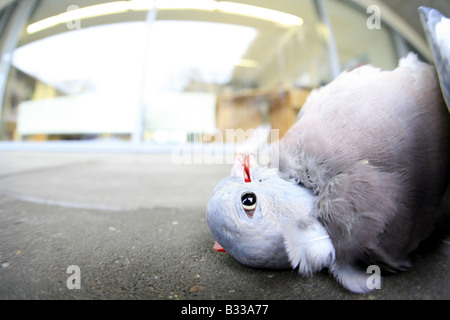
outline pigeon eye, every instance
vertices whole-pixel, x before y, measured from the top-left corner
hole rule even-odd
[[[244,210],[249,218],[252,218],[256,207],[257,198],[255,194],[251,192],[246,192],[241,196],[241,200],[242,206]]]

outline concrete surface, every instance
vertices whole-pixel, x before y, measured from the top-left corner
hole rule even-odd
[[[396,299],[450,299],[450,237],[437,240],[414,255],[412,259],[414,266],[411,270],[398,274],[385,276],[381,289],[365,295],[349,293],[337,284],[325,271],[310,278],[301,277],[293,270],[278,271],[253,269],[239,264],[226,254],[212,251],[213,239],[208,230],[205,220],[205,209],[210,193],[219,180],[229,174],[230,165],[174,165],[169,154],[121,154],[12,152],[1,151],[0,159],[0,299],[206,299]],[[71,276],[66,269],[73,264],[80,268],[81,289],[68,289],[67,280]]]

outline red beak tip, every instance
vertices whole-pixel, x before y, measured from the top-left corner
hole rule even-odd
[[[216,241],[215,242],[213,248],[215,251],[220,252],[226,252],[224,248]]]

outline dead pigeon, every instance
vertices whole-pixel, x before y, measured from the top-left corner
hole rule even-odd
[[[438,209],[450,179],[450,115],[445,106],[434,67],[418,60],[416,55],[411,54],[400,60],[398,68],[392,71],[383,71],[368,65],[340,75],[331,83],[311,93],[301,111],[298,120],[280,142],[279,167],[259,167],[254,157],[239,155],[230,176],[220,181],[212,193],[206,209],[207,224],[216,242],[216,249],[223,250],[244,265],[263,268],[297,268],[301,274],[308,275],[326,268],[346,288],[354,292],[369,292],[367,266],[375,265],[390,271],[402,270],[410,266],[408,256],[420,243],[432,233],[439,216]]]

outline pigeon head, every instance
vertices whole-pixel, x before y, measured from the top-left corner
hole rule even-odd
[[[278,170],[266,167],[259,167],[253,157],[238,155],[230,175],[218,183],[211,196],[206,210],[207,222],[211,233],[216,241],[222,246],[225,251],[242,264],[253,267],[268,268],[286,268],[290,266],[289,258],[285,248],[283,231],[286,224],[292,223],[294,217],[302,217],[301,222],[307,226],[315,221],[311,215],[314,197],[311,191],[283,179],[278,175]]]

